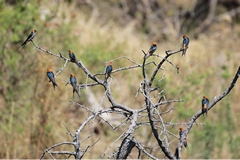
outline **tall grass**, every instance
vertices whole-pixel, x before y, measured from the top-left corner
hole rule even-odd
[[[116,25],[113,20],[103,24],[99,22],[101,14],[96,8],[90,12],[84,12],[78,8],[75,2],[69,3],[62,2],[55,8],[55,4],[48,2],[36,4],[29,1],[28,5],[35,8],[35,15],[29,18],[28,12],[32,8],[25,8],[26,12],[20,12],[23,24],[17,33],[11,32],[15,38],[10,41],[5,39],[1,40],[1,46],[5,46],[6,50],[2,52],[1,57],[5,55],[1,78],[3,90],[0,97],[1,101],[1,129],[0,134],[2,138],[0,153],[0,158],[39,158],[42,150],[56,143],[64,141],[72,141],[71,137],[65,133],[67,129],[62,125],[63,121],[73,133],[85,119],[89,115],[76,106],[71,106],[70,100],[74,100],[90,107],[109,107],[109,104],[105,98],[102,105],[98,106],[102,99],[104,92],[101,87],[88,88],[81,92],[82,98],[72,98],[72,90],[69,85],[64,87],[69,78],[69,73],[75,73],[79,83],[84,83],[87,77],[74,64],[69,63],[62,73],[55,78],[63,93],[58,90],[54,91],[46,76],[46,68],[51,67],[55,73],[63,66],[64,62],[37,50],[30,43],[19,53],[15,52],[29,32],[22,29],[36,27],[38,31],[34,41],[38,45],[50,50],[55,53],[62,52],[66,57],[69,49],[73,50],[77,58],[83,61],[92,73],[104,73],[105,63],[122,56],[127,56],[141,65],[143,55],[141,50],[147,51],[155,39],[143,34],[136,30],[134,20],[123,27]],[[203,95],[208,96],[210,100],[222,93],[230,83],[239,65],[239,40],[238,36],[240,32],[238,24],[232,29],[229,24],[214,24],[207,35],[202,35],[196,40],[189,35],[191,42],[185,58],[179,54],[170,58],[171,62],[180,66],[180,74],[176,74],[176,70],[170,64],[164,64],[167,70],[164,80],[154,84],[164,89],[167,99],[176,99],[180,97],[186,101],[182,103],[171,104],[176,109],[164,117],[166,121],[187,122],[192,114],[201,109],[201,100]],[[238,151],[233,148],[239,144],[239,127],[238,123],[239,105],[239,86],[237,85],[230,94],[213,108],[209,113],[208,117],[200,117],[199,122],[205,122],[207,127],[199,126],[194,127],[188,137],[190,152],[183,150],[183,158],[234,158],[239,157]],[[134,70],[119,72],[112,75],[119,83],[111,82],[111,89],[117,101],[133,108],[142,108],[144,103],[142,96],[134,97],[142,80],[140,68]],[[93,125],[100,128],[101,140],[84,158],[98,158],[117,137],[116,133],[112,132],[108,125],[94,123]],[[166,49],[177,50],[181,46],[182,38],[175,35],[170,41],[160,41],[156,53],[164,57]],[[142,128],[138,135],[147,146],[154,142],[148,128]],[[113,69],[133,65],[127,60],[114,60]],[[41,19],[40,10],[48,5],[54,9],[47,9],[45,18]],[[15,27],[10,25],[2,29],[1,36],[6,36],[6,33]],[[84,138],[93,133],[93,129],[89,128],[80,135]],[[168,129],[177,135],[179,126]],[[94,142],[98,138],[97,136],[86,142],[83,146]],[[154,57],[149,59],[159,63],[161,58]],[[150,76],[152,69],[152,65],[146,73]],[[7,12],[12,7],[7,7],[1,13]],[[158,72],[159,80],[164,72]],[[154,154],[159,155],[159,150],[155,149]],[[28,23],[31,18],[38,20]],[[116,148],[112,147],[109,152],[113,152]],[[115,132],[121,133],[124,128]],[[66,148],[61,149],[73,149],[72,147]],[[149,135],[147,141],[145,135]],[[174,144],[178,144],[175,139]]]

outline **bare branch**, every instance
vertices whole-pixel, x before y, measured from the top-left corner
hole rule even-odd
[[[69,155],[75,155],[75,152],[65,151],[49,151],[49,154],[57,154],[58,155],[63,154],[66,155],[64,154]]]
[[[66,134],[68,134],[72,137],[73,137],[75,136],[71,134],[70,130],[69,130],[64,122],[61,123],[65,126],[65,127],[67,131]]]
[[[102,155],[101,157],[103,157],[101,158],[105,157],[105,155],[112,146],[121,138],[122,138],[125,133],[123,133],[112,143]]]
[[[155,77],[162,65],[167,59],[169,57],[172,55],[177,54],[175,53],[181,52],[181,49],[180,49],[176,51],[166,51],[166,55],[158,65],[153,74],[149,82],[150,87],[151,86],[153,81],[155,78]]]
[[[148,153],[140,143],[135,139],[134,138],[134,142],[136,143],[137,148],[145,153],[148,157],[153,159],[155,160],[159,159],[151,155],[151,153]]]
[[[182,135],[179,143],[178,146],[175,151],[175,156],[180,158],[181,157],[180,154],[183,143],[183,141],[187,136],[190,131],[190,130],[195,122],[200,116],[200,115],[204,114],[202,112],[202,110],[200,110],[194,115],[193,115],[188,124],[185,130],[183,135]],[[209,110],[213,108],[213,106],[222,99],[232,90],[236,83],[240,75],[240,65],[230,85],[220,96],[216,98],[209,104],[207,109]]]
[[[120,146],[117,154],[116,159],[127,159],[128,155],[132,152],[131,151],[135,145],[136,144],[132,139],[134,138],[130,135],[132,134],[127,134],[127,135],[122,142],[121,146]]]
[[[55,54],[48,50],[42,48],[37,45],[32,41],[31,41],[34,46],[38,49],[41,50],[41,51],[56,57],[61,58],[65,60],[70,60],[68,59],[63,56],[62,55],[62,54],[59,55]]]
[[[72,146],[76,145],[72,142],[61,142],[63,143],[59,143],[54,145],[43,151],[42,155],[41,155],[40,159],[43,159],[44,156],[47,152],[56,147],[67,144],[68,145],[74,145]],[[51,151],[51,153],[52,153],[52,152]]]
[[[56,73],[55,77],[63,71],[66,66],[68,62],[68,60],[65,60],[65,62],[62,68]]]
[[[81,160],[83,156],[84,156],[88,149],[95,145],[100,139],[99,137],[93,144],[88,146],[83,152],[82,150],[82,154],[80,158]]]
[[[177,102],[181,102],[185,101],[181,99],[179,100],[171,100],[158,103],[154,105],[154,107],[158,107],[158,106],[170,103]]]

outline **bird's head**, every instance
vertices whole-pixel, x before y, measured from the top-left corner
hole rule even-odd
[[[179,128],[180,132],[181,131],[185,130],[183,128]]]
[[[31,32],[33,32],[31,33],[37,32],[37,31],[33,29]]]
[[[110,63],[108,64],[112,66],[112,62],[108,62]]]
[[[70,74],[71,77],[75,77],[75,75],[74,74]]]
[[[183,38],[186,38],[188,36],[184,35],[183,34]]]
[[[153,42],[152,44],[153,46],[157,46],[157,42]]]
[[[205,96],[203,96],[203,99],[207,99],[207,97]]]
[[[49,68],[48,67],[47,72],[50,72],[53,71]]]
[[[69,54],[72,54],[74,52],[71,50],[69,50]]]

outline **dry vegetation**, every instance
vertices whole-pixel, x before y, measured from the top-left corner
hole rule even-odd
[[[103,107],[108,109],[109,103],[106,98],[99,107],[104,91],[101,87],[88,88],[81,93],[81,99],[72,98],[72,88],[65,85],[69,78],[69,73],[75,73],[79,83],[86,82],[86,77],[75,65],[71,64],[55,79],[63,92],[54,91],[46,76],[46,67],[50,67],[56,72],[65,62],[40,52],[29,43],[19,54],[17,51],[21,43],[25,38],[29,31],[23,31],[23,29],[16,29],[21,36],[17,38],[18,43],[7,44],[12,40],[1,39],[2,55],[9,53],[7,58],[3,56],[4,62],[1,66],[0,102],[1,116],[1,126],[0,135],[2,139],[0,154],[0,158],[39,158],[43,150],[52,145],[64,141],[71,141],[71,137],[65,134],[66,130],[62,123],[65,123],[71,132],[75,131],[88,115],[77,106],[72,106],[72,100],[93,108]],[[103,2],[93,2],[85,0],[86,4],[81,1],[73,1],[69,2],[61,1],[57,5],[52,1],[43,1],[38,3],[24,2],[28,5],[37,6],[36,23],[27,24],[23,14],[23,20],[28,29],[34,28],[38,31],[34,41],[38,45],[55,53],[62,52],[66,57],[68,49],[72,49],[77,57],[94,73],[103,72],[105,67],[105,62],[123,56],[127,56],[141,64],[143,55],[141,50],[147,50],[153,41],[158,41],[158,48],[156,54],[163,56],[166,50],[176,50],[181,47],[182,37],[180,27],[174,26],[168,18],[173,18],[175,13],[173,9],[166,10],[172,1],[158,0],[159,6],[164,5],[165,12],[160,14],[166,15],[163,24],[157,25],[160,21],[147,22],[149,27],[147,32],[141,27],[141,14],[137,13],[134,18],[126,14],[126,8],[118,9],[113,1]],[[166,121],[179,122],[187,122],[191,116],[201,108],[201,100],[203,95],[208,96],[210,100],[224,91],[231,81],[239,65],[240,26],[235,20],[228,17],[228,20],[224,20],[211,24],[207,31],[198,35],[198,39],[194,39],[195,29],[189,30],[188,34],[191,40],[186,58],[179,55],[171,57],[170,61],[180,66],[180,74],[176,74],[176,69],[166,64],[167,71],[162,84],[160,84],[167,98],[172,99],[183,98],[185,102],[169,105],[174,105],[175,110],[166,116]],[[240,91],[239,82],[229,95],[210,111],[208,117],[202,117],[197,121],[205,123],[205,127],[200,125],[193,128],[188,136],[189,150],[183,150],[182,158],[239,158],[240,131],[238,122],[239,110],[239,99]],[[138,108],[143,106],[144,97],[135,97],[141,78],[141,69],[134,70],[113,74],[119,85],[112,81],[111,88],[113,95],[118,102]],[[93,133],[93,128],[99,128],[100,134],[88,140],[85,144],[93,143],[101,136],[101,143],[96,144],[84,158],[99,158],[111,143],[122,133],[123,128],[116,131],[118,134],[109,131],[110,127],[102,123],[95,123],[80,135],[84,137]],[[141,131],[142,143],[150,145],[153,141],[153,137],[148,127]],[[125,67],[132,64],[122,59],[114,62],[113,68]],[[187,4],[188,1],[182,1],[174,7],[185,6],[187,10],[192,10],[195,3]],[[174,126],[170,131],[177,135],[179,126]],[[107,153],[113,153],[119,145],[119,141]],[[149,11],[149,21],[154,20],[155,14]],[[10,25],[8,30],[13,34],[14,27]],[[154,155],[161,155],[156,148]],[[11,10],[18,6],[6,6]],[[16,75],[16,82],[10,80]],[[163,31],[160,25],[166,25]],[[159,61],[155,56],[151,60]],[[17,60],[10,62],[14,56]],[[7,34],[1,33],[2,38]],[[159,78],[163,75],[158,73]],[[173,144],[177,145],[176,139]]]

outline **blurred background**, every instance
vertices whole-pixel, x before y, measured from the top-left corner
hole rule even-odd
[[[93,87],[81,91],[81,98],[72,98],[72,89],[70,85],[65,86],[71,72],[75,74],[79,83],[86,83],[86,76],[74,63],[69,63],[62,73],[56,77],[56,81],[63,92],[59,90],[54,91],[46,76],[46,71],[49,66],[55,74],[63,65],[64,61],[37,50],[30,42],[22,50],[21,45],[32,29],[37,29],[37,34],[33,41],[38,45],[55,53],[61,52],[64,56],[68,57],[68,50],[72,49],[77,58],[81,60],[92,73],[104,73],[105,62],[122,56],[126,56],[138,63],[142,63],[143,55],[141,50],[147,51],[154,40],[158,43],[158,50],[154,53],[164,56],[166,50],[178,50],[181,46],[183,34],[187,34],[190,39],[190,44],[185,58],[181,57],[181,53],[170,57],[169,61],[180,66],[180,73],[176,74],[176,69],[171,65],[165,64],[166,71],[164,80],[153,84],[165,90],[164,94],[168,100],[181,98],[186,101],[179,103],[172,103],[161,107],[164,109],[174,106],[175,110],[164,116],[165,122],[188,122],[191,116],[201,109],[201,100],[205,94],[211,101],[228,87],[234,76],[239,66],[240,23],[240,0],[122,0],[118,1],[112,0],[99,1],[89,0],[38,0],[32,1],[0,0],[0,111],[0,136],[2,140],[0,147],[0,157],[5,159],[14,158],[39,158],[43,150],[56,143],[73,140],[66,132],[65,124],[73,134],[89,114],[77,106],[72,106],[71,101],[76,101],[90,108],[99,107],[108,108],[109,104],[105,98],[101,104],[104,91],[102,87]],[[189,150],[183,149],[182,158],[200,159],[213,158],[240,158],[240,127],[239,122],[240,105],[239,101],[240,91],[239,81],[231,93],[209,111],[208,117],[200,117],[197,122],[207,124],[194,126],[188,136]],[[135,97],[139,84],[142,80],[141,68],[112,74],[119,84],[119,88],[113,80],[111,84],[111,90],[116,101],[132,108],[141,108],[144,104],[142,95]],[[125,130],[124,126],[114,132],[106,123],[94,123],[88,126],[81,135],[82,139],[95,132],[95,136],[82,144],[82,148],[91,144],[101,136],[100,142],[88,152],[84,158],[99,158],[107,148]],[[145,147],[157,146],[148,127],[140,127],[139,140]],[[114,60],[113,69],[134,65],[125,59]],[[185,125],[175,125],[167,129],[178,136],[178,129]],[[155,157],[164,158],[158,147],[151,152]],[[115,152],[122,141],[118,141],[107,153]],[[173,139],[171,148],[173,152],[178,142],[178,139]],[[57,149],[73,151],[73,147],[65,146]],[[151,57],[149,61],[159,62],[161,58]],[[137,158],[137,151],[133,151],[129,158]],[[163,71],[158,73],[157,79],[161,79]],[[153,70],[152,66],[148,68],[149,73]],[[149,158],[143,154],[141,158]],[[62,155],[57,158],[67,158]],[[51,158],[49,155],[44,158]]]

